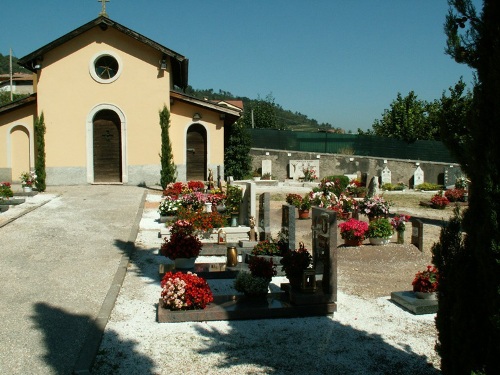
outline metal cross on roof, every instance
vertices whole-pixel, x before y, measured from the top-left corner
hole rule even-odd
[[[100,16],[108,17],[106,10],[106,2],[108,2],[111,0],[97,0],[97,1],[102,3],[102,9],[99,15]]]

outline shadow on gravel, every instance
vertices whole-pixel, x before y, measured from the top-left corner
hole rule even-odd
[[[42,302],[35,304],[34,308],[35,314],[31,317],[36,328],[42,333],[46,351],[44,358],[45,362],[53,369],[53,373],[58,374],[71,374],[73,370],[86,336],[98,329],[90,316],[71,314],[59,308]],[[111,362],[104,361],[96,362],[93,369],[103,374],[108,374],[115,373],[112,363],[128,361],[144,371],[145,374],[153,373],[153,362],[148,358],[135,352],[133,348],[137,345],[137,341],[121,340],[115,332],[107,332],[108,338],[113,344],[113,348],[117,348],[113,353],[106,353]],[[123,353],[119,348],[127,348],[127,358],[123,358]]]
[[[408,374],[435,375],[440,373],[425,357],[412,352],[410,348],[401,341],[399,349],[384,342],[382,336],[367,333],[339,323],[327,317],[313,317],[309,318],[281,319],[278,325],[272,320],[229,321],[231,333],[221,332],[207,324],[197,325],[196,329],[206,340],[206,348],[199,351],[200,355],[212,355],[219,352],[221,360],[217,367],[222,370],[242,371],[240,366],[249,365],[264,370],[266,374]]]

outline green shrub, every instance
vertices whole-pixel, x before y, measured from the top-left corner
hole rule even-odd
[[[439,190],[443,190],[444,188],[444,186],[439,184],[434,184],[426,182],[416,186],[415,187],[416,190],[430,191]]]
[[[390,237],[393,233],[393,228],[389,220],[385,218],[380,218],[373,220],[369,223],[368,230],[365,237],[372,238],[385,238]]]

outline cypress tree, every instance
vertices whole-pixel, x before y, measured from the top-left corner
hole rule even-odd
[[[439,341],[437,347],[442,359],[441,367],[444,374],[466,374],[475,373],[500,374],[500,157],[500,47],[500,2],[496,0],[484,0],[482,14],[478,17],[470,0],[449,0],[450,10],[445,27],[448,38],[447,52],[458,62],[467,64],[477,70],[477,78],[471,110],[468,132],[461,132],[461,165],[471,181],[469,196],[469,206],[463,216],[462,229],[466,234],[462,243],[457,240],[461,237],[456,224],[451,222],[455,229],[451,232],[444,230],[442,239],[435,249],[435,261],[440,270],[439,309],[436,320]]]
[[[176,181],[176,167],[173,161],[173,157],[171,143],[169,135],[170,121],[170,113],[165,104],[163,108],[159,113],[161,132],[161,150],[160,154],[161,166],[161,170],[160,185],[164,190],[168,184]]]
[[[36,158],[35,159],[35,172],[37,176],[36,182],[35,184],[38,191],[42,192],[46,190],[46,180],[45,149],[45,135],[46,129],[44,121],[44,115],[42,111],[41,115],[34,120],[35,151]]]
[[[249,176],[251,171],[251,158],[250,154],[251,144],[251,139],[248,131],[241,123],[235,122],[229,129],[226,139],[224,159],[225,176],[233,176],[235,180],[243,179]]]

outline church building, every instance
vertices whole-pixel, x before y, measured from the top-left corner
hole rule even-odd
[[[33,94],[26,98],[0,107],[0,181],[18,182],[21,174],[34,169],[36,152],[34,122],[43,112],[46,127],[45,142],[47,185],[110,183],[158,185],[160,178],[161,129],[159,113],[165,106],[170,112],[170,138],[174,162],[177,168],[177,180],[206,180],[210,169],[214,170],[214,176],[224,178],[224,133],[242,114],[242,106],[229,102],[214,102],[193,98],[183,93],[188,84],[188,59],[182,55],[102,15],[19,59],[18,63],[33,72]]]

